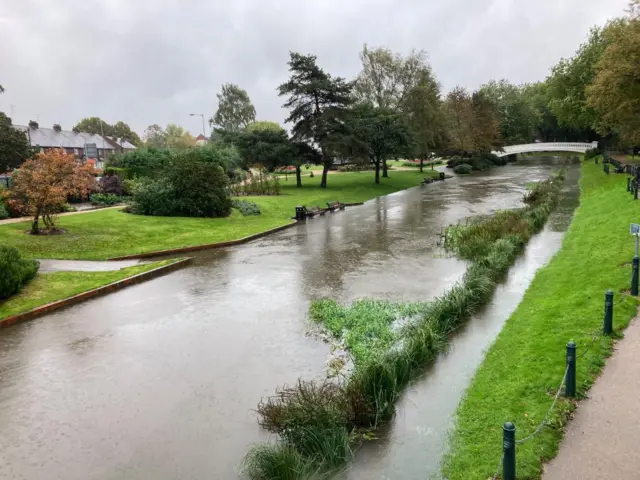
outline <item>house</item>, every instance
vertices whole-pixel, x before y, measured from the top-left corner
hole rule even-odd
[[[209,141],[209,139],[202,134],[199,134],[197,138],[196,136],[196,142],[195,142],[197,146],[202,146],[206,145]]]
[[[63,130],[59,124],[54,124],[52,128],[41,128],[37,122],[31,121],[28,126],[15,125],[14,128],[24,132],[27,136],[32,147],[42,152],[47,149],[58,148],[64,149],[66,153],[73,154],[80,158],[85,158],[85,146],[94,144],[97,152],[96,167],[101,168],[104,161],[111,155],[116,152],[133,150],[137,147],[124,140],[95,134]]]

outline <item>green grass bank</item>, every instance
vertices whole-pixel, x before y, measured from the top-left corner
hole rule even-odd
[[[443,463],[443,474],[450,480],[492,478],[502,454],[502,424],[509,420],[517,426],[516,439],[521,439],[532,433],[547,413],[565,370],[565,344],[572,339],[578,344],[578,356],[591,341],[594,334],[602,330],[605,290],[614,289],[614,327],[618,332],[625,328],[636,311],[636,299],[620,295],[629,288],[634,242],[629,233],[629,223],[637,219],[640,204],[625,191],[626,175],[604,175],[601,166],[589,162],[582,166],[580,203],[560,250],[548,265],[539,270],[519,306],[509,319],[487,354],[458,408],[456,424],[450,439],[450,450]],[[555,456],[563,433],[563,426],[575,404],[560,397],[547,426],[532,440],[517,446],[517,470],[519,479],[537,479],[541,477],[543,462]],[[584,395],[603,366],[605,357],[610,353],[613,339],[601,337],[577,363],[577,388],[579,395]]]
[[[125,268],[119,270],[102,272],[60,272],[40,273],[17,294],[4,301],[0,301],[0,319],[24,313],[37,307],[56,301],[68,298],[78,294],[172,263],[177,260],[174,259]]]
[[[319,188],[321,177],[304,178],[302,188],[295,188],[295,175],[285,180],[281,178],[282,195],[266,197],[242,197],[259,204],[262,215],[246,217],[235,211],[230,217],[213,219],[172,217],[152,217],[128,214],[115,210],[104,210],[85,214],[60,217],[56,225],[67,230],[66,234],[49,236],[30,236],[25,233],[29,227],[28,222],[0,225],[0,243],[18,248],[24,256],[34,258],[102,260],[113,257],[234,240],[265,231],[289,223],[295,212],[295,206],[301,204],[326,206],[326,202],[339,201],[347,203],[363,201],[419,185],[423,177],[438,174],[426,169],[424,173],[409,171],[389,172],[390,178],[382,178],[380,184],[375,185],[372,172],[338,173],[329,175],[327,189]]]

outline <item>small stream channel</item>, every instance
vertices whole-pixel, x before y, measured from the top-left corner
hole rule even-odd
[[[464,272],[466,263],[444,255],[436,243],[441,228],[467,217],[519,206],[527,183],[546,178],[561,160],[550,157],[535,157],[473,176],[448,180],[372,200],[363,206],[311,220],[305,224],[243,246],[199,253],[191,267],[0,332],[0,479],[64,479],[237,478],[239,465],[249,446],[271,437],[257,425],[254,410],[258,401],[281,384],[324,376],[330,347],[310,335],[306,318],[310,300],[330,296],[346,303],[363,296],[400,300],[428,300],[449,288]],[[424,478],[436,473],[457,403],[491,342],[522,296],[536,270],[557,251],[577,201],[577,168],[570,169],[561,205],[543,231],[533,239],[490,304],[453,339],[451,347],[403,397],[395,420],[380,440],[361,448],[346,475],[349,479]]]

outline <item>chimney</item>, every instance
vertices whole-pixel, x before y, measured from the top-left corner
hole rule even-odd
[[[38,129],[39,127],[38,122],[31,120],[30,120],[28,125],[29,125],[30,128]]]
[[[56,132],[61,132],[61,125],[59,124],[55,124],[54,123],[53,128]]]

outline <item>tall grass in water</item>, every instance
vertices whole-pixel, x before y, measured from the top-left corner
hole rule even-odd
[[[247,455],[245,463],[246,472],[251,479],[292,478],[320,478],[333,472],[350,459],[353,449],[366,433],[391,419],[395,412],[395,402],[403,391],[446,346],[448,336],[482,305],[490,300],[498,281],[506,272],[531,236],[542,228],[557,201],[558,194],[564,180],[564,173],[560,172],[549,179],[534,185],[525,195],[523,208],[501,212],[447,228],[445,246],[458,256],[472,262],[461,280],[443,295],[428,303],[416,304],[397,304],[372,300],[359,300],[347,308],[330,299],[312,304],[311,315],[314,320],[322,323],[331,334],[341,339],[354,354],[354,371],[346,381],[300,382],[295,386],[280,388],[274,396],[262,400],[258,407],[259,424],[278,434],[278,440],[275,444],[256,446]],[[412,319],[393,331],[394,323],[408,317]]]

